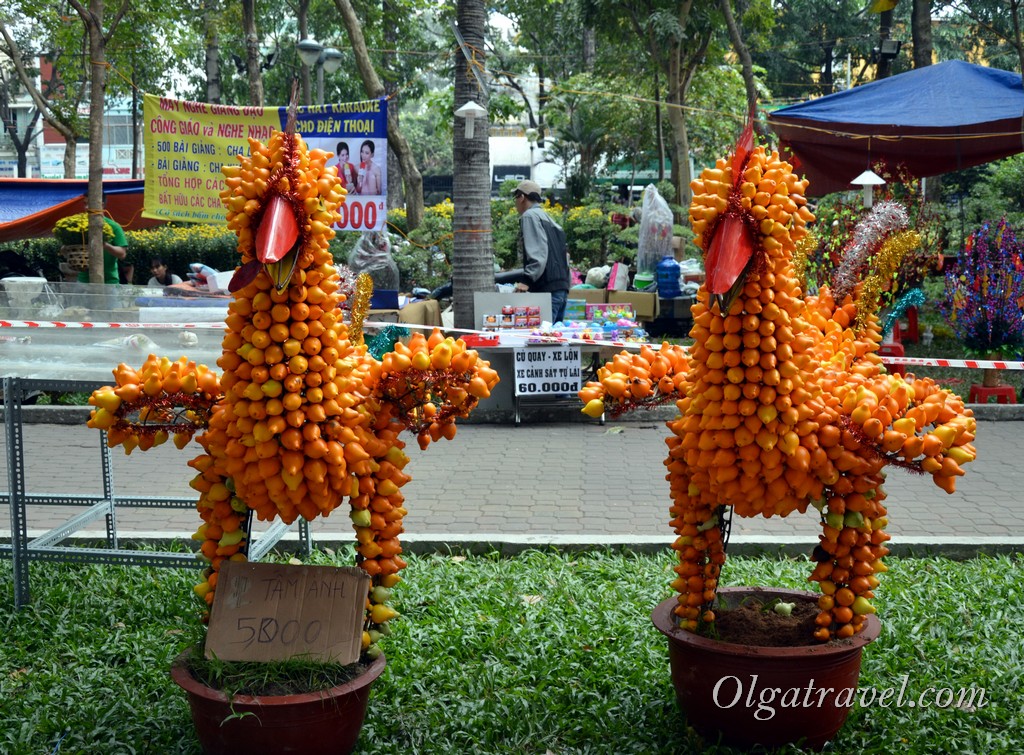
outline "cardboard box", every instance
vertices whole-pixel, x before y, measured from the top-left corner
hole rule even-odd
[[[563,319],[567,321],[569,320],[576,321],[585,319],[586,315],[586,300],[581,298],[569,298],[566,302],[566,306]]]
[[[687,242],[683,237],[677,236],[672,236],[671,246],[673,254],[676,261],[681,261],[687,258],[688,253],[694,251],[697,247],[688,245],[694,242]]]
[[[626,292],[610,291],[608,295],[608,304],[621,303],[630,304],[633,308],[637,321],[650,321],[656,319],[660,314],[659,301],[657,293],[639,292]]]
[[[573,288],[569,292],[569,298],[578,299],[583,299],[588,304],[599,304],[607,302],[608,291],[604,288],[600,289]]]

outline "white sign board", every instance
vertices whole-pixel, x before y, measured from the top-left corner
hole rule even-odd
[[[514,392],[516,396],[529,396],[572,393],[578,392],[581,387],[581,351],[579,346],[564,344],[553,344],[524,347],[514,350],[513,368],[515,373]]]

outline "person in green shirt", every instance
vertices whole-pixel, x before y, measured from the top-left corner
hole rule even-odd
[[[120,284],[120,277],[117,261],[127,259],[127,239],[123,229],[117,222],[106,216],[102,219],[113,231],[112,237],[108,240],[104,237],[104,284]],[[78,282],[89,283],[89,274],[87,270],[78,274]]]

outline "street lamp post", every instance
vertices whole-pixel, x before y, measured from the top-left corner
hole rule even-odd
[[[307,67],[315,67],[317,78],[317,95],[318,105],[324,105],[324,72],[333,73],[340,67],[342,60],[342,53],[334,47],[325,47],[314,40],[306,38],[298,42],[296,46],[302,64]]]
[[[530,167],[529,176],[530,180],[535,180],[534,172],[535,168],[534,153],[537,142],[539,138],[539,133],[538,129],[530,127],[525,130],[525,136],[529,144],[530,156]]]

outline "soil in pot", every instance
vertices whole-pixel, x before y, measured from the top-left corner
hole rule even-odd
[[[764,647],[793,647],[819,644],[812,636],[816,628],[815,619],[819,610],[814,599],[793,600],[794,605],[789,615],[777,612],[772,608],[777,601],[766,601],[754,598],[732,608],[716,611],[716,639],[723,642]]]

